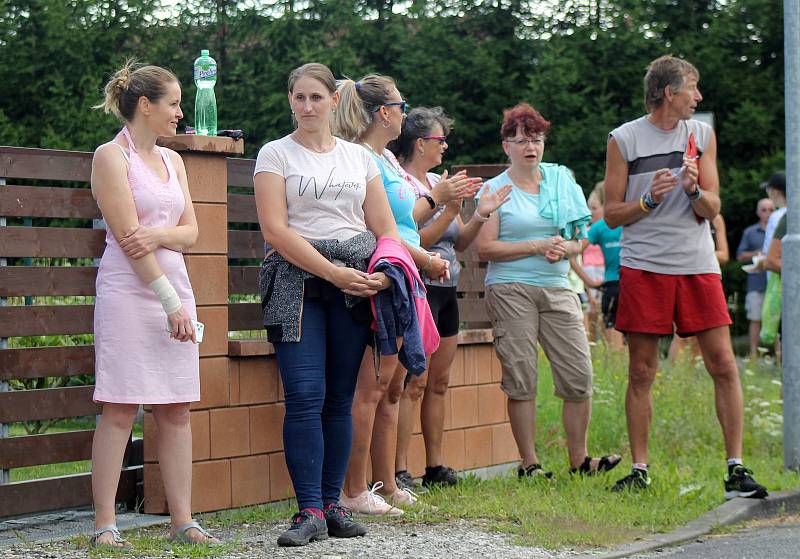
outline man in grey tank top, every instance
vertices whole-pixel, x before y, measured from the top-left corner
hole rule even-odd
[[[726,498],[742,497],[763,498],[768,494],[766,488],[757,483],[742,461],[743,401],[738,370],[732,350],[729,331],[730,320],[708,223],[720,212],[719,182],[716,165],[716,139],[712,127],[691,118],[702,97],[698,88],[699,72],[690,62],[666,55],[651,62],[644,80],[647,114],[610,132],[607,153],[605,218],[609,227],[623,226],[618,314],[615,328],[627,334],[630,357],[626,412],[633,463],[632,473],[614,484],[612,491],[644,490],[651,484],[648,469],[648,440],[652,408],[650,390],[658,368],[658,342],[661,335],[697,336],[707,369],[714,382],[717,414],[722,427],[728,461],[724,485]]]

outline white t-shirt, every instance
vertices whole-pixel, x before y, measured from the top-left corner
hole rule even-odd
[[[289,227],[308,240],[334,239],[344,241],[367,230],[362,206],[366,196],[366,184],[381,173],[373,159],[362,146],[337,138],[334,149],[326,153],[316,153],[300,145],[290,135],[268,143],[260,149],[256,162],[254,176],[264,171],[284,177]]]

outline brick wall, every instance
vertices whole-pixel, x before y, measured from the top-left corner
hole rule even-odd
[[[283,454],[282,423],[284,414],[283,393],[274,355],[228,358],[226,370],[216,370],[203,379],[202,399],[191,411],[194,449],[193,510],[198,512],[237,507],[285,499],[293,494]],[[459,346],[451,372],[451,386],[446,397],[443,449],[445,463],[459,470],[477,468],[514,461],[518,455],[507,417],[505,397],[499,388],[500,368],[490,343],[467,343]],[[158,433],[150,415],[145,416],[146,443],[145,447],[146,511],[152,513],[167,512],[160,482],[153,443]],[[420,426],[417,419],[409,453],[409,470],[416,476],[423,475],[425,464],[424,446]]]

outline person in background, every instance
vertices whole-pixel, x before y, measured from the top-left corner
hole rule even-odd
[[[591,247],[601,250],[604,263],[602,282],[588,276],[583,280],[593,288],[600,288],[602,293],[601,300],[601,306],[604,329],[604,337],[609,346],[617,350],[623,349],[625,344],[623,335],[615,329],[619,292],[619,256],[621,249],[622,228],[609,228],[604,218],[602,209],[605,199],[604,183],[600,182],[595,188],[589,198],[589,206],[591,210],[593,200],[600,204],[599,217],[589,229],[587,239],[581,240],[581,245],[585,255]]]
[[[768,271],[780,274],[782,273],[782,240],[785,236],[787,232],[787,220],[785,212],[775,228],[765,262],[765,266]]]
[[[460,215],[462,200],[475,194],[475,188],[465,191],[462,198],[455,198],[438,206],[435,214],[421,223],[420,240],[422,248],[434,252],[449,262],[450,278],[445,283],[429,278],[425,279],[428,300],[441,338],[439,348],[430,357],[428,370],[425,374],[411,378],[404,389],[390,390],[386,396],[400,401],[395,472],[398,487],[414,490],[417,486],[407,469],[407,455],[417,411],[417,404],[421,398],[421,422],[426,451],[426,468],[422,481],[423,485],[454,485],[457,481],[455,471],[443,464],[442,445],[445,408],[445,396],[448,386],[450,369],[456,353],[459,324],[458,300],[456,294],[460,266],[456,253],[468,248],[490,215],[507,200],[511,186],[494,193],[484,193],[471,219],[465,224]],[[453,122],[440,107],[428,108],[420,107],[412,110],[403,124],[401,136],[392,147],[419,199],[424,199],[436,192],[442,177],[429,171],[442,164],[443,156],[448,147],[447,138]]]
[[[367,274],[367,265],[380,236],[399,237],[375,162],[362,147],[333,136],[330,118],[341,101],[332,72],[322,64],[310,63],[293,70],[288,79],[288,102],[297,125],[293,133],[264,145],[259,151],[254,173],[255,199],[266,252],[259,278],[265,326],[275,349],[285,396],[283,435],[286,462],[299,506],[289,528],[277,538],[279,546],[300,546],[325,538],[364,536],[367,528],[352,519],[350,511],[339,502],[353,437],[352,405],[360,363],[370,338],[371,309],[368,298],[392,285],[384,273]]]
[[[141,66],[128,62],[105,86],[105,102],[99,107],[123,120],[124,128],[113,140],[97,148],[92,163],[91,188],[107,226],[104,251],[97,274],[94,325],[96,363],[94,401],[102,404],[102,414],[94,434],[92,449],[92,487],[96,529],[91,546],[130,549],[131,545],[121,537],[115,521],[115,500],[124,454],[140,404],[150,404],[158,430],[156,444],[160,469],[171,519],[170,540],[189,544],[220,543],[191,518],[192,460],[192,438],[189,412],[190,402],[200,400],[199,354],[193,322],[196,317],[195,300],[182,253],[194,244],[199,234],[182,159],[176,152],[156,145],[157,138],[175,136],[178,123],[182,117],[180,84],[172,72],[156,66]]]
[[[757,202],[756,214],[759,222],[749,226],[743,232],[736,254],[737,261],[746,264],[751,264],[754,257],[763,256],[763,247],[767,224],[775,208],[773,202],[768,198],[763,198]],[[755,358],[758,354],[759,336],[761,325],[762,310],[767,279],[766,272],[762,271],[747,274],[747,281],[745,306],[749,327],[750,357]]]
[[[449,278],[447,261],[422,249],[414,215],[415,206],[420,204],[396,159],[386,147],[389,142],[399,137],[406,114],[407,105],[391,77],[370,74],[357,81],[344,79],[337,86],[342,100],[335,116],[335,134],[362,145],[380,170],[383,185],[401,238],[417,267],[430,278],[444,282]],[[413,505],[418,501],[411,491],[399,489],[394,474],[397,434],[398,406],[383,398],[393,381],[401,386],[406,375],[398,373],[398,355],[381,355],[379,368],[376,372],[372,351],[367,351],[362,361],[353,404],[354,432],[352,449],[341,500],[343,504],[356,512],[373,515],[400,515],[404,510],[392,505]],[[368,464],[372,457],[372,488],[368,487]]]
[[[569,289],[567,278],[569,267],[568,258],[581,250],[580,237],[584,236],[590,215],[583,193],[568,168],[542,161],[549,124],[530,104],[522,103],[505,111],[501,131],[502,146],[511,163],[508,169],[488,182],[489,193],[512,185],[509,201],[492,214],[477,236],[478,257],[488,262],[486,278],[486,307],[493,326],[494,347],[502,368],[501,388],[508,397],[508,410],[512,431],[522,459],[518,472],[519,479],[553,476],[541,466],[535,447],[538,347],[540,343],[550,362],[556,396],[563,400],[563,423],[566,436],[570,470],[586,475],[611,470],[622,460],[616,455],[591,458],[587,451],[587,436],[592,406],[592,363],[578,296]]]
[[[717,146],[713,128],[691,117],[703,98],[698,88],[699,72],[689,61],[663,55],[649,64],[644,80],[646,114],[615,129],[609,135],[607,150],[605,219],[610,227],[623,226],[620,277],[620,295],[616,328],[627,334],[630,358],[626,405],[626,413],[633,465],[631,473],[615,483],[614,492],[647,490],[651,483],[648,460],[648,444],[652,412],[651,388],[657,376],[659,339],[660,335],[697,335],[706,368],[714,383],[716,409],[725,444],[727,470],[724,485],[724,498],[744,497],[763,498],[768,492],[742,463],[743,396],[729,331],[730,320],[709,224],[720,211],[719,181],[716,164]]]
[[[577,268],[577,257],[570,258],[570,265],[581,278],[586,286],[586,290],[589,306],[585,316],[585,325],[590,341],[595,341],[602,314],[602,290],[594,287],[599,281],[602,285],[605,275],[605,261],[601,246],[597,244],[589,244],[584,247],[580,256],[581,260],[580,266],[586,277],[581,276]],[[602,181],[596,184],[586,201],[591,213],[591,218],[589,230],[603,218],[604,189]]]
[[[765,189],[769,199],[773,202],[774,210],[768,219],[764,237],[764,243],[762,247],[762,254],[767,254],[776,226],[787,210],[786,187],[786,180],[784,172],[774,172],[762,186]]]

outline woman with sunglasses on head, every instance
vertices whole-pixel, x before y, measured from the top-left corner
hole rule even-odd
[[[592,365],[579,298],[568,285],[569,257],[581,251],[580,239],[585,237],[590,215],[583,193],[567,167],[542,161],[549,124],[530,104],[522,103],[505,112],[501,130],[502,147],[511,162],[508,169],[487,183],[490,192],[509,184],[513,186],[508,203],[492,214],[478,235],[477,246],[480,258],[489,262],[486,277],[486,307],[493,326],[494,346],[502,368],[501,387],[508,397],[508,412],[512,429],[522,460],[518,473],[519,478],[552,477],[540,464],[535,448],[536,398],[539,342],[550,362],[556,396],[563,400],[563,419],[571,472],[591,475],[614,468],[620,461],[619,455],[592,459],[587,452],[587,434],[591,413]]]
[[[417,486],[407,470],[407,455],[415,419],[417,402],[422,398],[421,422],[426,451],[426,467],[422,485],[454,485],[457,481],[455,471],[442,463],[442,443],[445,405],[444,399],[448,386],[450,369],[456,353],[459,324],[458,302],[456,293],[460,266],[456,254],[470,246],[488,217],[506,201],[512,186],[506,186],[492,193],[484,192],[472,218],[465,224],[459,215],[463,198],[472,198],[482,185],[480,179],[475,179],[461,195],[436,208],[436,212],[421,223],[420,235],[422,247],[436,253],[449,262],[450,278],[445,283],[426,278],[427,297],[441,338],[439,348],[430,357],[428,370],[425,374],[411,378],[406,387],[390,388],[388,398],[400,402],[395,475],[399,488],[413,489]],[[412,109],[403,125],[401,136],[392,146],[418,198],[424,201],[434,195],[438,197],[447,194],[437,190],[441,177],[430,171],[442,164],[443,156],[448,147],[447,136],[453,123],[441,107],[427,108],[421,107]]]
[[[392,79],[385,76],[370,74],[357,81],[343,80],[339,86],[341,102],[335,117],[335,129],[338,136],[363,145],[379,167],[385,189],[400,236],[415,265],[429,276],[444,281],[448,276],[448,263],[437,255],[429,253],[421,248],[419,235],[414,217],[414,210],[417,199],[410,184],[404,179],[402,169],[386,146],[399,136],[405,115],[406,104]],[[397,417],[397,406],[392,406],[383,398],[392,381],[403,383],[397,374],[398,355],[381,355],[378,371],[370,351],[364,354],[353,403],[354,434],[350,460],[344,486],[342,503],[354,511],[366,514],[401,515],[403,511],[385,501],[384,496],[395,504],[413,505],[417,499],[409,492],[403,491],[396,486],[394,475]],[[373,489],[368,488],[367,472],[370,453],[372,458]]]
[[[371,312],[368,298],[392,285],[384,273],[367,274],[367,265],[377,245],[376,237],[399,238],[375,162],[362,147],[332,136],[331,118],[341,101],[332,72],[322,64],[310,63],[293,70],[288,79],[288,101],[298,126],[292,134],[261,147],[256,164],[254,178],[256,203],[267,252],[259,275],[265,326],[276,351],[285,397],[286,408],[283,435],[286,462],[296,494],[299,512],[293,516],[291,527],[277,539],[280,546],[299,546],[331,536],[338,537],[364,536],[366,530],[339,501],[353,437],[352,404],[360,364],[370,337]]]

